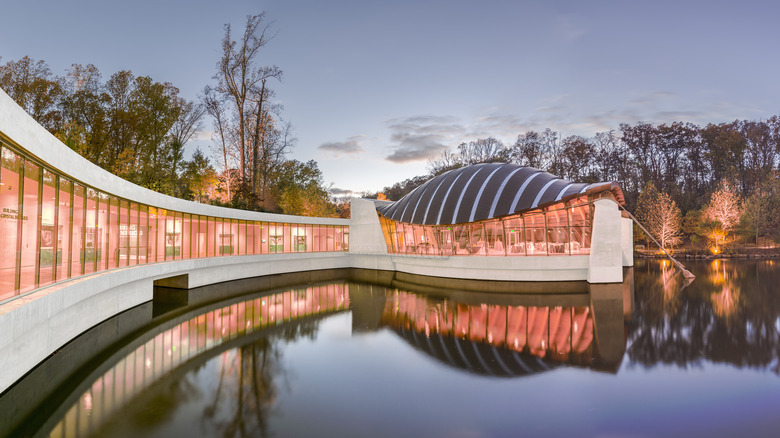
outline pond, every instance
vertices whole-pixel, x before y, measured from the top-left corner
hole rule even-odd
[[[780,266],[776,261],[718,260],[686,264],[697,278],[690,284],[662,260],[638,260],[635,268],[627,270],[625,284],[593,287],[588,294],[503,295],[427,290],[426,294],[405,288],[338,280],[258,291],[207,304],[135,309],[145,315],[107,324],[116,327],[144,319],[73,371],[37,402],[23,381],[0,399],[0,409],[17,413],[12,419],[6,412],[0,434],[62,437],[367,436],[491,437],[496,436],[775,437],[780,429],[780,337]],[[54,379],[51,370],[31,374],[28,388],[41,388]],[[78,352],[86,352],[95,341],[84,338]],[[83,336],[107,336],[105,330]],[[31,408],[20,408],[22,398]]]

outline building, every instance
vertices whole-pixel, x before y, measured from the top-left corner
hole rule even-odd
[[[497,164],[471,166],[434,178],[395,204],[354,199],[351,219],[317,218],[251,212],[211,206],[169,197],[126,182],[85,160],[45,130],[0,89],[0,334],[0,393],[60,347],[103,320],[154,298],[153,285],[184,290],[233,280],[296,272],[350,269],[362,278],[390,275],[395,283],[491,292],[544,291],[587,292],[588,284],[623,283],[623,266],[632,266],[631,221],[621,217],[618,207],[623,201],[619,187],[611,183],[592,185],[570,183],[534,169]],[[539,284],[554,284],[542,291]]]

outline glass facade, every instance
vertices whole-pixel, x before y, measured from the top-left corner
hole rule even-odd
[[[74,181],[69,176],[59,174],[5,143],[0,141],[0,243],[0,301],[64,280],[109,269],[187,258],[297,252],[348,251],[349,227],[344,225],[281,223],[242,220],[198,215],[163,209],[119,197]]]
[[[469,223],[449,225],[420,225],[394,221],[380,215],[380,222],[389,252],[395,254],[401,254],[439,256],[514,256],[537,255],[585,255],[590,254],[592,205],[585,196],[569,201],[515,215]]]

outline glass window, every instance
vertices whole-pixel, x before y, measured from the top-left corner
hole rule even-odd
[[[239,255],[247,255],[247,224],[245,220],[240,220],[238,226],[238,243],[239,247],[238,252]]]
[[[71,265],[71,276],[84,275],[86,253],[85,242],[85,229],[86,225],[85,221],[86,195],[86,191],[85,187],[79,184],[74,184],[73,203],[73,224]]]
[[[123,266],[128,266],[130,254],[129,249],[129,203],[127,200],[120,200],[119,221],[119,249],[118,266],[125,267]]]
[[[148,242],[149,232],[149,221],[148,206],[141,204],[139,208],[138,242],[138,263],[143,264],[148,263],[150,251]]]
[[[256,239],[255,235],[256,223],[253,221],[248,221],[246,225],[246,239],[247,243],[246,252],[248,254],[255,254],[255,239]]]
[[[68,278],[72,275],[69,270],[71,254],[72,216],[71,208],[72,202],[72,182],[64,178],[59,178],[58,211],[57,239],[58,245],[58,257],[56,277],[57,281]]]
[[[215,218],[211,217],[207,217],[207,231],[206,235],[207,255],[209,257],[215,256],[216,252],[216,223]]]
[[[160,217],[160,213],[159,209],[149,206],[149,230],[148,234],[149,248],[149,262],[155,262],[159,260],[159,254],[161,246],[160,242],[164,240],[160,236],[161,233],[159,225]]]
[[[507,255],[526,255],[526,242],[527,240],[524,235],[524,230],[523,221],[521,216],[513,216],[502,221],[503,223],[506,251],[507,249]]]
[[[181,258],[186,259],[191,257],[191,249],[192,231],[191,218],[190,214],[186,213],[181,213],[181,232],[182,236],[181,243],[182,250],[181,251]]]
[[[547,231],[548,253],[556,255],[569,253],[569,235],[567,211],[563,205],[555,205],[546,213]]]
[[[10,298],[18,288],[17,279],[17,256],[19,248],[18,238],[22,220],[19,213],[20,203],[20,178],[21,158],[8,148],[2,147],[2,167],[0,171],[0,204],[2,204],[2,213],[0,223],[0,245],[7,250],[0,251],[0,300]]]
[[[526,244],[527,254],[530,255],[542,255],[547,254],[545,224],[544,214],[540,212],[527,215],[524,215]]]
[[[63,259],[59,253],[60,246],[57,241],[58,232],[57,231],[59,209],[57,207],[57,180],[56,175],[44,168],[42,177],[43,177],[40,218],[39,287],[55,282],[54,275],[56,271],[56,265]]]
[[[284,252],[291,252],[292,250],[291,241],[292,243],[292,237],[290,225],[291,224],[285,223],[282,230],[284,241]]]
[[[119,199],[113,196],[109,196],[109,205],[110,209],[108,217],[108,236],[107,265],[109,269],[119,266],[119,226],[120,222],[119,211]]]
[[[30,161],[23,161],[24,174],[23,187],[23,198],[21,211],[23,224],[21,242],[20,277],[20,293],[26,292],[37,287],[39,230],[38,218],[39,214],[39,195],[41,172],[39,167]]]
[[[109,228],[110,199],[107,194],[101,192],[98,193],[99,197],[98,219],[96,231],[98,245],[95,250],[94,254],[94,258],[97,263],[98,269],[102,270],[107,268],[108,259],[107,259],[109,240],[108,236]]]
[[[139,251],[138,253],[139,245],[139,205],[136,203],[129,203],[129,209],[128,238],[128,253],[129,257],[128,262],[129,265],[135,265],[139,263]]]
[[[99,196],[97,191],[92,188],[86,187],[86,194],[85,237],[85,273],[88,274],[106,268],[99,263],[102,243],[101,235],[98,229],[99,219]]]

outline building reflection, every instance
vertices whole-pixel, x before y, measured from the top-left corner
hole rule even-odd
[[[121,359],[110,369],[94,381],[90,386],[67,411],[50,432],[50,437],[68,437],[89,436],[108,419],[117,414],[128,402],[187,361],[240,337],[278,327],[311,316],[328,314],[349,309],[349,287],[345,282],[290,290],[225,306],[195,316],[162,331]],[[235,352],[226,351],[223,355],[224,366],[222,372],[232,373],[235,368],[242,370],[240,362],[243,355],[236,356]]]
[[[415,347],[451,366],[479,374],[510,377],[528,374],[548,369],[556,363],[564,363],[587,366],[593,365],[595,360],[593,316],[588,306],[565,307],[561,306],[521,306],[480,304],[471,305],[444,300],[435,300],[409,292],[396,291],[386,302],[382,317],[381,324],[389,327]]]
[[[281,360],[284,344],[317,333],[319,319],[350,309],[352,314],[353,332],[371,332],[390,329],[420,352],[435,358],[446,365],[478,375],[494,377],[519,377],[571,365],[616,373],[625,350],[624,285],[618,284],[589,294],[500,296],[470,294],[468,299],[439,298],[389,287],[341,282],[286,290],[224,305],[212,305],[208,309],[161,325],[158,332],[149,334],[126,354],[89,383],[85,382],[41,429],[50,437],[69,437],[105,435],[107,423],[116,428],[117,419],[128,414],[139,405],[174,411],[180,403],[201,395],[192,383],[172,376],[181,376],[216,357],[220,363],[212,372],[218,388],[209,392],[209,402],[202,415],[209,428],[220,434],[239,426],[264,430],[266,418],[278,395],[278,381],[286,372]],[[164,397],[159,390],[160,384],[166,387]]]

